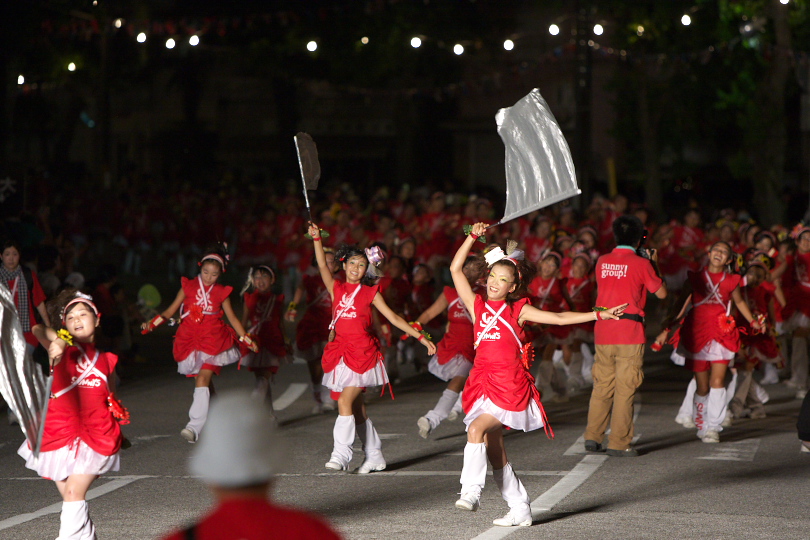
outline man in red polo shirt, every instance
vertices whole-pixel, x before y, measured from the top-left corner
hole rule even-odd
[[[643,380],[643,359],[645,339],[644,324],[644,310],[648,291],[660,299],[666,298],[667,291],[657,267],[657,251],[644,250],[649,259],[636,254],[643,243],[646,231],[636,216],[624,215],[617,218],[612,225],[617,247],[597,260],[595,271],[598,290],[596,306],[610,306],[630,302],[620,320],[600,320],[595,323],[596,355],[592,373],[594,382],[588,416],[588,422],[584,437],[586,451],[604,451],[603,441],[609,418],[611,431],[607,448],[607,455],[619,457],[633,457],[639,454],[630,446],[633,436],[633,406],[635,392]]]

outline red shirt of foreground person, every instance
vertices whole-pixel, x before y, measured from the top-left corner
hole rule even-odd
[[[320,517],[303,511],[278,505],[268,499],[274,476],[282,463],[286,445],[275,428],[270,410],[262,403],[252,398],[248,392],[231,392],[220,397],[212,404],[206,428],[191,457],[189,470],[207,485],[216,499],[216,506],[196,523],[165,536],[163,540],[271,540],[340,540],[340,536]]]

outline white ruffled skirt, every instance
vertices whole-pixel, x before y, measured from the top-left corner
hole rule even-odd
[[[322,381],[322,385],[335,392],[340,392],[347,387],[376,387],[388,384],[389,380],[386,370],[382,362],[375,363],[374,367],[364,373],[358,373],[350,369],[341,358],[340,361],[333,371],[324,374]]]
[[[218,366],[224,366],[232,364],[240,360],[241,355],[238,347],[234,346],[227,350],[216,355],[209,355],[200,351],[194,351],[185,359],[178,363],[178,373],[185,375],[197,375],[204,364],[208,364]]]
[[[467,427],[481,414],[488,414],[496,418],[504,425],[516,430],[522,430],[526,432],[535,430],[544,427],[543,416],[537,403],[533,400],[530,401],[528,408],[523,411],[510,411],[503,409],[496,405],[486,396],[481,396],[473,405],[471,409],[464,418],[464,422]]]
[[[428,371],[435,376],[444,381],[449,381],[454,378],[460,376],[467,377],[473,366],[473,362],[465,357],[461,354],[457,354],[445,364],[439,364],[438,355],[433,355],[428,365]]]
[[[26,461],[25,466],[37,473],[40,477],[57,481],[63,481],[73,474],[82,474],[99,475],[109,472],[115,472],[120,470],[120,461],[119,452],[111,456],[106,456],[95,451],[80,439],[76,438],[73,443],[52,451],[42,452],[35,458],[26,440],[18,450],[18,454]]]
[[[255,368],[267,368],[276,367],[276,368],[289,363],[289,359],[287,356],[279,357],[264,349],[260,349],[258,353],[249,353],[241,359],[240,364],[242,367]]]
[[[693,354],[688,351],[680,344],[676,352],[686,358],[691,358],[692,360],[713,361],[731,361],[735,356],[735,352],[731,351],[715,340],[713,340],[708,343],[698,352]]]
[[[797,310],[790,318],[783,322],[782,330],[785,332],[791,332],[797,329],[804,328],[810,328],[810,317],[802,312]]]

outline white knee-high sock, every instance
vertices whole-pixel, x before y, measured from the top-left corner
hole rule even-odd
[[[485,484],[487,468],[487,464],[486,447],[485,443],[473,443],[467,442],[464,451],[464,456],[463,467],[460,480],[462,486],[461,490],[461,494],[472,493],[480,497],[480,494]]]
[[[463,408],[462,403],[463,391],[459,392],[457,400],[453,406],[452,410],[459,414],[463,414]]]
[[[738,375],[738,370],[734,369],[732,372],[732,376],[731,380],[726,388],[727,390],[726,394],[727,398],[726,406],[733,398],[736,392],[738,381],[740,381],[740,377]]]
[[[796,386],[803,389],[807,389],[808,369],[808,343],[806,337],[793,337],[792,344],[791,369],[792,373],[791,380]]]
[[[725,417],[727,408],[726,388],[711,388],[708,397],[706,417],[707,430],[718,431],[722,431],[722,423]]]
[[[336,420],[333,431],[333,438],[334,442],[333,451],[330,460],[340,464],[347,469],[352,457],[352,445],[354,442],[356,429],[353,415],[343,416],[339,415]]]
[[[706,411],[709,398],[709,395],[701,396],[695,393],[694,395],[693,412],[692,417],[697,429],[698,436],[701,437],[705,434],[707,427]]]
[[[377,464],[384,464],[385,462],[381,450],[381,440],[370,418],[367,418],[365,422],[355,425],[356,432],[361,441],[365,455],[365,460]]]
[[[93,523],[89,516],[88,506],[85,500],[77,501],[63,502],[60,518],[60,528],[57,540],[95,540],[96,536]]]
[[[210,391],[208,387],[196,387],[194,391],[192,404],[189,410],[189,422],[186,426],[191,428],[199,435],[207,419],[210,399]]]
[[[441,422],[443,420],[447,418],[451,410],[458,399],[459,395],[458,393],[448,389],[445,389],[442,395],[433,409],[428,412],[425,416],[430,422],[431,429],[435,429]]]
[[[696,389],[696,381],[693,377],[688,384],[686,394],[683,401],[678,413],[678,416],[693,417],[693,413],[694,405],[693,407],[695,393]]]
[[[524,486],[513,470],[510,463],[507,463],[503,469],[493,470],[493,474],[495,481],[501,492],[502,496],[515,516],[522,521],[531,517],[530,500],[527,492]]]

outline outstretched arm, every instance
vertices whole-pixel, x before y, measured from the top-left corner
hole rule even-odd
[[[473,314],[474,310],[475,294],[462,270],[464,264],[474,243],[478,237],[484,234],[486,228],[486,224],[480,222],[473,225],[470,233],[456,253],[450,265],[450,270],[453,281],[459,296],[466,306],[469,313]]]
[[[436,348],[434,344],[415,329],[408,324],[405,320],[398,315],[388,306],[380,293],[377,293],[372,303],[383,316],[387,319],[395,326],[406,334],[416,339],[426,347],[430,355],[435,354]]]
[[[231,303],[230,298],[225,298],[222,303],[222,309],[231,325],[235,330],[237,334],[240,338],[246,334],[245,328],[238,318],[233,310]]]
[[[444,294],[440,294],[433,304],[417,317],[416,321],[424,325],[428,323],[448,308],[449,304]]]
[[[327,264],[324,250],[321,239],[321,233],[319,227],[315,224],[310,222],[308,233],[312,237],[314,250],[319,271],[323,282],[331,298],[333,298],[333,294],[334,278]]]
[[[584,312],[561,312],[557,313],[540,310],[530,305],[526,304],[521,310],[518,321],[521,325],[525,322],[532,322],[541,324],[564,325],[577,324],[599,320],[618,319],[628,305],[628,303],[602,311]]]

